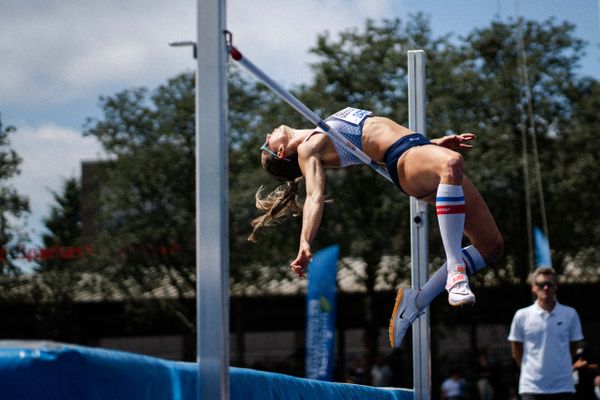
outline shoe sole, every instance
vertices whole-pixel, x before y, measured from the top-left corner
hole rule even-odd
[[[394,346],[394,335],[395,331],[394,326],[394,322],[403,299],[403,288],[400,288],[397,294],[393,311],[389,326],[389,336],[390,344],[393,349]]]
[[[473,306],[476,302],[476,300],[474,298],[472,301],[468,301],[458,302],[453,303],[449,301],[449,304],[454,307]]]

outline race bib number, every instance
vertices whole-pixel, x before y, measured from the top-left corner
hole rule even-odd
[[[373,115],[371,111],[364,110],[348,107],[334,114],[333,117],[350,123],[354,125],[360,125],[364,119],[369,116]]]

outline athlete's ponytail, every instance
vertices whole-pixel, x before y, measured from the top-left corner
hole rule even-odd
[[[278,187],[264,198],[261,197],[262,185],[255,194],[256,206],[264,214],[252,220],[251,225],[255,228],[247,240],[256,241],[256,235],[258,231],[265,227],[272,226],[280,222],[288,216],[297,216],[302,213],[302,209],[297,200],[297,194],[299,183],[302,177],[292,180],[288,180],[285,184]]]

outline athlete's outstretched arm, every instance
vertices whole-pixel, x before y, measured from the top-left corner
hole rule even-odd
[[[469,149],[473,147],[471,144],[466,143],[475,139],[476,135],[472,133],[463,133],[461,134],[444,136],[436,139],[432,139],[431,142],[434,144],[456,151],[458,150]]]
[[[295,260],[291,264],[291,269],[302,278],[312,257],[311,244],[317,233],[323,215],[325,182],[325,174],[323,166],[320,160],[316,154],[309,154],[306,158],[300,157],[300,165],[304,175],[307,195],[303,208],[302,225],[298,254]]]

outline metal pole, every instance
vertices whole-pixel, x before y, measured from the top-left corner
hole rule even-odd
[[[227,131],[226,47],[223,32],[225,25],[226,6],[224,0],[197,0],[197,42],[196,109],[196,195],[197,337],[197,354],[199,385],[198,399],[206,400],[229,399],[229,295],[228,291],[229,271],[228,228]]]
[[[410,203],[411,233],[411,253],[412,287],[417,290],[424,285],[428,278],[428,231],[427,204],[411,196]],[[429,322],[429,307],[422,316],[413,323],[412,328],[413,350],[413,380],[415,396],[415,400],[429,400],[431,396]],[[408,54],[408,89],[409,111],[409,128],[426,136],[426,117],[425,74],[425,53],[421,50],[410,50]]]

